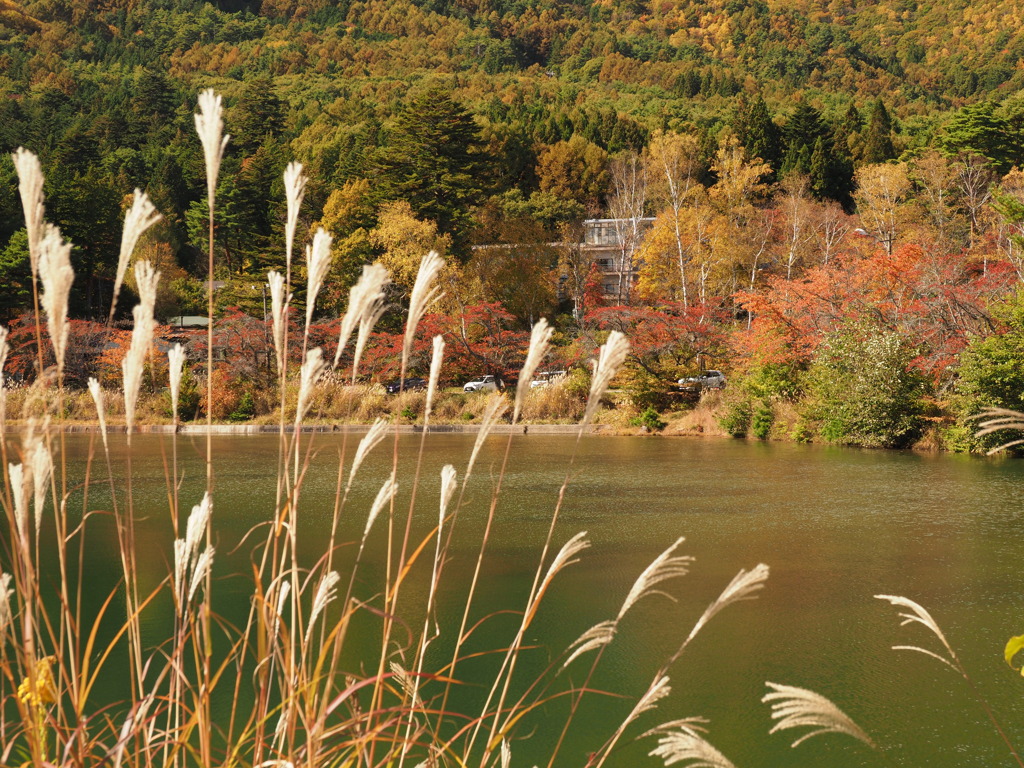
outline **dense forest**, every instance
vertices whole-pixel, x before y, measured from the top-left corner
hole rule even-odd
[[[323,226],[333,237],[333,264],[321,296],[321,321],[335,319],[363,263],[379,259],[392,270],[399,307],[421,253],[437,248],[450,260],[442,327],[462,336],[473,366],[508,372],[516,367],[512,345],[540,315],[556,320],[565,365],[585,359],[601,332],[617,327],[631,334],[634,403],[658,407],[665,382],[711,364],[743,375],[745,385],[732,387],[729,422],[733,431],[770,435],[778,401],[809,402],[793,429],[851,443],[901,445],[920,438],[929,416],[957,416],[958,444],[969,444],[965,418],[981,404],[1024,407],[1024,317],[1015,291],[1024,273],[1024,4],[1012,2],[928,4],[904,0],[856,3],[621,0],[569,3],[529,0],[180,1],[6,0],[0,6],[0,279],[0,319],[18,328],[32,302],[27,242],[10,152],[23,145],[39,155],[46,175],[47,215],[75,245],[73,315],[83,322],[105,320],[119,248],[120,224],[135,188],[144,189],[165,218],[137,250],[163,272],[158,315],[205,314],[206,186],[193,117],[198,91],[211,86],[226,97],[229,144],[218,182],[215,246],[223,324],[263,316],[265,272],[284,265],[284,167],[298,159],[309,176],[300,236]],[[595,271],[578,249],[584,218],[655,219],[629,243],[637,281],[613,297],[600,295]],[[838,406],[857,380],[865,399],[891,398],[864,424],[865,405]],[[384,322],[377,373],[388,373]],[[879,370],[853,370],[867,359]]]

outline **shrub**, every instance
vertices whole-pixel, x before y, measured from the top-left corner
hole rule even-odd
[[[745,437],[750,428],[752,413],[751,405],[749,401],[744,399],[736,401],[719,420],[720,426],[729,434],[734,437]]]
[[[255,416],[255,403],[251,391],[244,391],[240,397],[237,405],[235,409],[227,418],[233,422],[238,422],[250,420]]]
[[[898,333],[855,326],[827,337],[820,348],[808,374],[811,399],[807,414],[819,422],[819,433],[828,441],[861,446],[898,448],[910,445],[919,433],[922,426],[924,383],[922,377],[909,367],[915,353]]]
[[[630,423],[634,426],[644,427],[654,432],[663,430],[667,426],[667,422],[661,420],[660,415],[653,407],[649,407],[636,417],[632,419]]]
[[[767,404],[762,403],[753,411],[751,423],[751,430],[753,435],[760,440],[767,440],[774,424],[774,412]]]

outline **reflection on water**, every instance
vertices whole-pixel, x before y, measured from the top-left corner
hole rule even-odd
[[[527,640],[540,646],[523,660],[521,678],[537,674],[585,629],[615,615],[635,577],[674,540],[686,536],[682,551],[697,557],[689,575],[666,585],[677,602],[654,596],[630,612],[595,677],[595,687],[636,697],[737,570],[767,562],[773,572],[759,600],[730,607],[707,626],[671,671],[673,694],[629,731],[632,736],[664,720],[700,715],[711,719],[709,739],[738,766],[875,766],[883,762],[858,743],[837,735],[815,738],[794,752],[785,734],[769,736],[768,708],[760,703],[765,680],[810,688],[831,697],[902,765],[1008,765],[1009,757],[962,680],[930,658],[889,648],[897,644],[934,645],[920,628],[899,626],[896,609],[872,595],[901,594],[918,601],[931,611],[1011,735],[1024,742],[1024,724],[1017,713],[1024,682],[1001,662],[1004,640],[1024,631],[1022,506],[1024,462],[709,440],[604,437],[583,439],[572,467],[573,437],[516,436],[474,620],[503,609],[521,609],[566,471],[573,476],[555,534],[556,546],[585,529],[593,546],[556,581]],[[235,623],[243,622],[249,596],[243,593],[251,547],[235,548],[245,535],[272,517],[278,445],[273,437],[215,437],[215,527],[218,551],[215,609]],[[434,648],[437,668],[447,661],[445,644],[457,623],[507,438],[501,436],[486,445],[457,523],[454,547],[440,603],[443,637]],[[168,436],[137,436],[132,471],[146,586],[154,587],[166,576],[172,549],[165,474],[172,441]],[[321,556],[333,513],[341,436],[317,435],[298,519],[303,558],[310,566]],[[559,764],[580,766],[631,708],[634,700],[595,696],[586,700]],[[464,467],[474,438],[460,435],[430,435],[415,515],[417,540],[435,524],[439,469],[445,462]],[[370,501],[391,468],[387,442],[362,473],[341,521],[344,542],[358,540]],[[540,763],[569,702],[561,699],[520,731],[530,739],[513,745],[514,765]],[[101,517],[90,535],[86,579],[107,584],[119,574],[110,526]],[[182,508],[198,502],[206,475],[200,457],[206,442],[179,438]],[[384,566],[384,525],[377,527],[358,589],[362,599],[377,595]],[[495,614],[471,640],[471,650],[493,649],[507,643],[514,618]],[[626,743],[609,765],[653,764],[651,739]],[[427,585],[425,568],[414,573],[403,598],[414,627]],[[400,487],[408,494],[418,436],[400,437]],[[485,661],[462,666],[468,681],[462,706],[480,702]],[[347,664],[375,664],[369,637],[349,659]],[[123,438],[116,442],[115,487],[124,488]],[[150,643],[159,643],[164,619],[157,610],[149,618]],[[71,455],[84,457],[91,438],[78,436],[68,440]],[[109,507],[103,488],[91,489],[88,509]],[[585,660],[563,674],[578,685],[590,664]],[[401,492],[396,508],[404,515],[409,497]],[[344,568],[355,547],[339,552]]]

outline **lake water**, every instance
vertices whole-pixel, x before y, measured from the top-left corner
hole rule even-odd
[[[809,688],[830,697],[901,765],[1009,766],[1012,760],[963,680],[931,658],[890,649],[892,645],[919,644],[938,651],[938,643],[919,626],[900,627],[896,609],[873,595],[907,595],[930,610],[1014,741],[1024,744],[1023,680],[1003,663],[1002,648],[1009,636],[1024,633],[1024,461],[696,439],[591,437],[581,440],[555,538],[556,547],[581,530],[593,545],[556,580],[526,641],[538,647],[525,655],[520,678],[527,682],[586,628],[614,616],[637,575],[679,535],[687,538],[680,551],[696,558],[689,575],[663,585],[676,601],[655,595],[629,612],[598,670],[593,687],[627,696],[587,698],[557,764],[576,767],[611,733],[699,617],[739,569],[767,563],[772,573],[758,600],[732,605],[707,625],[670,671],[672,695],[632,727],[610,766],[655,765],[652,740],[629,740],[662,721],[697,715],[710,719],[708,739],[740,768],[814,765],[844,767],[885,765],[883,758],[848,737],[827,734],[791,750],[797,731],[769,736],[769,709],[761,702],[766,680]],[[576,439],[562,436],[515,436],[474,619],[505,609],[521,610]],[[248,554],[230,554],[245,533],[273,515],[277,445],[275,437],[215,437],[215,529],[218,548],[214,610],[241,622],[249,598],[243,591]],[[447,661],[443,648],[455,630],[507,438],[495,435],[484,448],[458,521],[440,606],[441,631],[435,667]],[[166,574],[171,555],[165,468],[172,437],[136,435],[132,479],[144,546],[143,581],[153,585]],[[340,435],[317,435],[299,516],[302,558],[311,565],[322,553],[333,507]],[[473,445],[472,435],[429,435],[415,532],[424,536],[435,521],[439,468],[450,461],[461,473]],[[541,764],[568,706],[564,698],[524,721],[513,747],[513,766]],[[345,541],[358,540],[370,500],[391,468],[391,443],[385,442],[365,468],[343,524]],[[86,578],[99,586],[120,573],[108,529],[100,519],[89,546]],[[179,438],[185,510],[202,496],[204,438]],[[369,600],[379,591],[386,525],[377,525],[357,595]],[[509,641],[513,621],[503,613],[488,621],[471,643],[471,651],[498,648]],[[471,706],[489,669],[479,660],[459,668],[469,683],[460,705]],[[400,486],[407,492],[418,436],[400,437]],[[415,606],[426,589],[425,576],[416,574],[408,586],[405,605]],[[93,437],[68,437],[69,456],[83,458]],[[147,624],[151,644],[161,641],[163,615]],[[590,665],[588,657],[563,675],[578,683]],[[358,638],[349,664],[377,664],[367,641],[367,659],[358,659]],[[102,490],[91,491],[89,508],[104,508]],[[112,442],[116,456],[124,452],[122,436]],[[409,624],[419,628],[423,615],[414,611]]]

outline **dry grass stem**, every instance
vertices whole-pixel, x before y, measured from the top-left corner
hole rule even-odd
[[[541,318],[533,327],[525,361],[519,373],[512,419],[513,424],[517,422],[527,396],[530,392],[533,375],[546,354],[548,349],[553,330],[544,318]]]
[[[64,241],[58,228],[47,224],[40,244],[39,265],[39,275],[43,291],[41,298],[41,304],[47,316],[47,326],[56,359],[58,377],[62,379],[69,328],[67,319],[68,299],[74,277],[74,273],[70,263],[71,243]]]
[[[584,416],[581,422],[581,427],[590,423],[611,381],[619,371],[629,351],[629,343],[624,334],[612,330],[606,342],[600,349],[599,356],[594,365],[594,371]]]
[[[30,267],[34,278],[39,276],[40,243],[44,235],[44,222],[45,212],[43,191],[44,179],[40,163],[36,154],[20,146],[11,156],[19,179],[19,192],[25,217],[30,259]]]
[[[110,320],[114,315],[121,287],[131,257],[142,234],[162,218],[146,194],[135,188],[132,204],[125,217],[110,310]]]
[[[642,572],[632,587],[620,609],[617,620],[621,619],[635,604],[648,595],[657,594],[668,595],[662,591],[654,589],[658,584],[670,579],[687,575],[690,566],[694,560],[693,556],[679,555],[673,555],[675,549],[679,547],[685,539],[680,537]]]
[[[489,396],[469,461],[467,465],[464,481],[468,480],[479,453],[488,435],[507,408],[507,402],[502,393],[492,392]]]
[[[770,733],[795,728],[809,727],[813,729],[795,740],[791,746],[795,748],[801,743],[814,736],[827,733],[837,733],[849,735],[873,748],[878,749],[865,732],[830,700],[814,692],[800,688],[766,682],[771,691],[762,698],[762,702],[771,704],[772,711],[771,718],[779,721],[771,728]]]
[[[409,313],[404,336],[403,351],[403,361],[407,361],[419,323],[427,309],[441,296],[442,292],[436,281],[437,277],[444,265],[444,260],[436,251],[430,251],[422,259],[415,283],[410,298]]]
[[[168,352],[169,381],[169,385],[172,408],[172,417],[176,423],[178,419],[178,411],[180,387],[185,359],[185,351],[180,343],[176,343]]]

